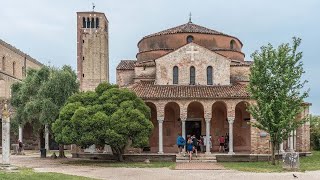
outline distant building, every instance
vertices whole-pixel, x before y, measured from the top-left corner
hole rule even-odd
[[[223,135],[228,137],[230,154],[241,152],[256,154],[265,154],[270,152],[269,143],[270,136],[263,131],[249,125],[248,122],[255,121],[247,110],[247,105],[256,102],[249,95],[247,88],[252,61],[245,61],[245,55],[242,51],[242,42],[236,37],[195,24],[190,21],[188,23],[143,37],[138,43],[139,51],[136,56],[137,60],[123,60],[117,67],[117,84],[122,87],[126,87],[132,90],[145,101],[151,110],[151,120],[155,127],[149,142],[151,152],[168,153],[177,152],[176,139],[179,132],[185,137],[189,135],[204,136],[210,136],[213,144],[213,149],[206,149],[207,153],[218,151],[219,146],[218,137]],[[284,149],[289,149],[289,141],[293,142],[293,149],[302,152],[310,152],[310,128],[308,122],[293,132],[293,137],[284,143]],[[309,115],[309,105],[305,104],[305,110],[298,117],[298,119]]]
[[[109,48],[108,25],[108,21],[104,13],[96,12],[92,11],[90,12],[78,12],[77,15],[77,73],[78,79],[80,83],[80,90],[85,91],[89,90],[93,90],[102,82],[109,82]]]

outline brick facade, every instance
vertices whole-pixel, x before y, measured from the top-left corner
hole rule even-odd
[[[247,91],[247,86],[249,79],[251,62],[244,61],[244,55],[241,51],[242,45],[241,41],[235,37],[202,27],[189,22],[189,23],[157,33],[146,36],[139,41],[138,46],[139,50],[136,61],[121,61],[117,68],[117,85],[129,88],[145,101],[151,110],[151,120],[154,125],[154,129],[149,142],[150,147],[152,152],[177,152],[176,141],[178,133],[187,135],[195,132],[182,128],[188,124],[197,124],[198,135],[207,135],[206,131],[210,133],[212,145],[211,151],[216,152],[219,146],[218,137],[229,133],[233,133],[232,139],[234,152],[244,152],[254,154],[266,154],[270,152],[269,134],[257,128],[253,127],[248,123],[255,121],[246,110],[249,104],[255,103],[250,97]],[[308,123],[298,128],[294,136],[296,150],[302,152],[310,151],[310,128]],[[212,66],[212,85],[208,83],[208,74],[207,67]],[[195,69],[195,84],[190,84],[192,65]],[[178,67],[178,81],[174,83],[174,66]],[[307,105],[305,110],[297,119],[308,116]],[[192,36],[194,41],[187,43],[187,36]],[[231,40],[234,43],[231,48]]]

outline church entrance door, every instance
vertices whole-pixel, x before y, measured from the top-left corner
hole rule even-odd
[[[201,133],[201,121],[186,121],[186,136],[190,135],[192,135],[190,136],[195,135],[197,139],[200,139]]]

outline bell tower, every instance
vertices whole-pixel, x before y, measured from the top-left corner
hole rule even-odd
[[[78,79],[80,83],[80,90],[83,91],[93,90],[102,82],[109,82],[109,49],[108,26],[108,20],[105,15],[106,14],[99,12],[92,11],[88,12],[77,12],[77,73]]]

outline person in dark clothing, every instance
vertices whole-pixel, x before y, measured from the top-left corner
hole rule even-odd
[[[196,158],[197,157],[197,153],[198,141],[195,135],[193,135],[192,138],[193,146],[193,150],[196,154]]]

